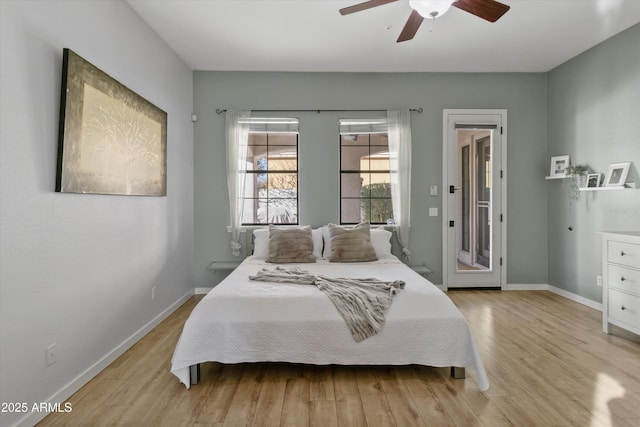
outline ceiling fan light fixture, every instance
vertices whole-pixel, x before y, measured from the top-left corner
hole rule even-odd
[[[426,18],[430,18],[434,19],[441,16],[448,11],[452,4],[454,0],[409,0],[409,4],[411,8],[417,11],[422,17]]]

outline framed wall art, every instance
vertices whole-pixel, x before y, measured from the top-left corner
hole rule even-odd
[[[63,61],[56,185],[56,192],[126,195],[166,196],[166,169],[167,113],[129,89],[66,47],[63,51]]]
[[[602,175],[601,173],[588,173],[586,177],[586,188],[596,188],[600,186],[601,179]]]
[[[620,187],[624,186],[626,179],[630,166],[630,162],[623,162],[621,163],[614,163],[609,165],[607,172],[605,177],[604,186],[609,187],[615,186]]]
[[[561,177],[566,175],[566,170],[570,163],[570,155],[563,155],[561,156],[555,156],[551,158],[550,177]]]

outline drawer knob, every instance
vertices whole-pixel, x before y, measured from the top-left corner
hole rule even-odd
[[[625,256],[627,254],[623,251],[622,250],[620,255],[622,256]]]
[[[623,304],[621,307],[621,311],[622,309],[623,311],[627,309],[626,308]]]
[[[620,281],[621,279],[621,282],[624,282],[626,279],[623,277],[621,277]]]

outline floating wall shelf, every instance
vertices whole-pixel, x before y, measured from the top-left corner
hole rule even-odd
[[[633,189],[637,188],[635,182],[629,182],[631,183],[626,183],[622,186],[616,186],[594,187],[582,187],[581,186],[580,191],[601,191],[618,190]]]
[[[564,175],[560,176],[546,176],[545,178],[546,180],[563,179],[572,178],[576,176],[577,175]]]
[[[606,191],[615,190],[636,189],[636,182],[628,182],[621,186],[614,186],[592,187],[580,187],[579,190],[582,191]],[[565,175],[563,176],[546,176],[545,179],[548,180],[564,179],[573,178],[577,175]]]

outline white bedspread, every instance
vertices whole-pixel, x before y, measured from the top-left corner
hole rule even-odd
[[[276,268],[274,265],[249,257],[223,281],[206,295],[197,305],[186,322],[173,356],[171,372],[189,388],[190,384],[189,366],[209,361],[228,363],[253,362],[283,362],[312,364],[369,365],[400,365],[415,364],[438,367],[457,366],[475,370],[480,391],[488,389],[488,379],[465,319],[446,294],[397,259],[363,263],[330,263],[322,260],[309,264],[284,264],[284,266],[298,266],[314,274],[356,278],[371,277],[383,280],[402,280],[406,282],[405,289],[399,292],[387,314],[385,326],[380,333],[359,343],[355,342],[344,320],[328,298],[314,286],[250,281],[248,277],[255,274],[262,268]]]

